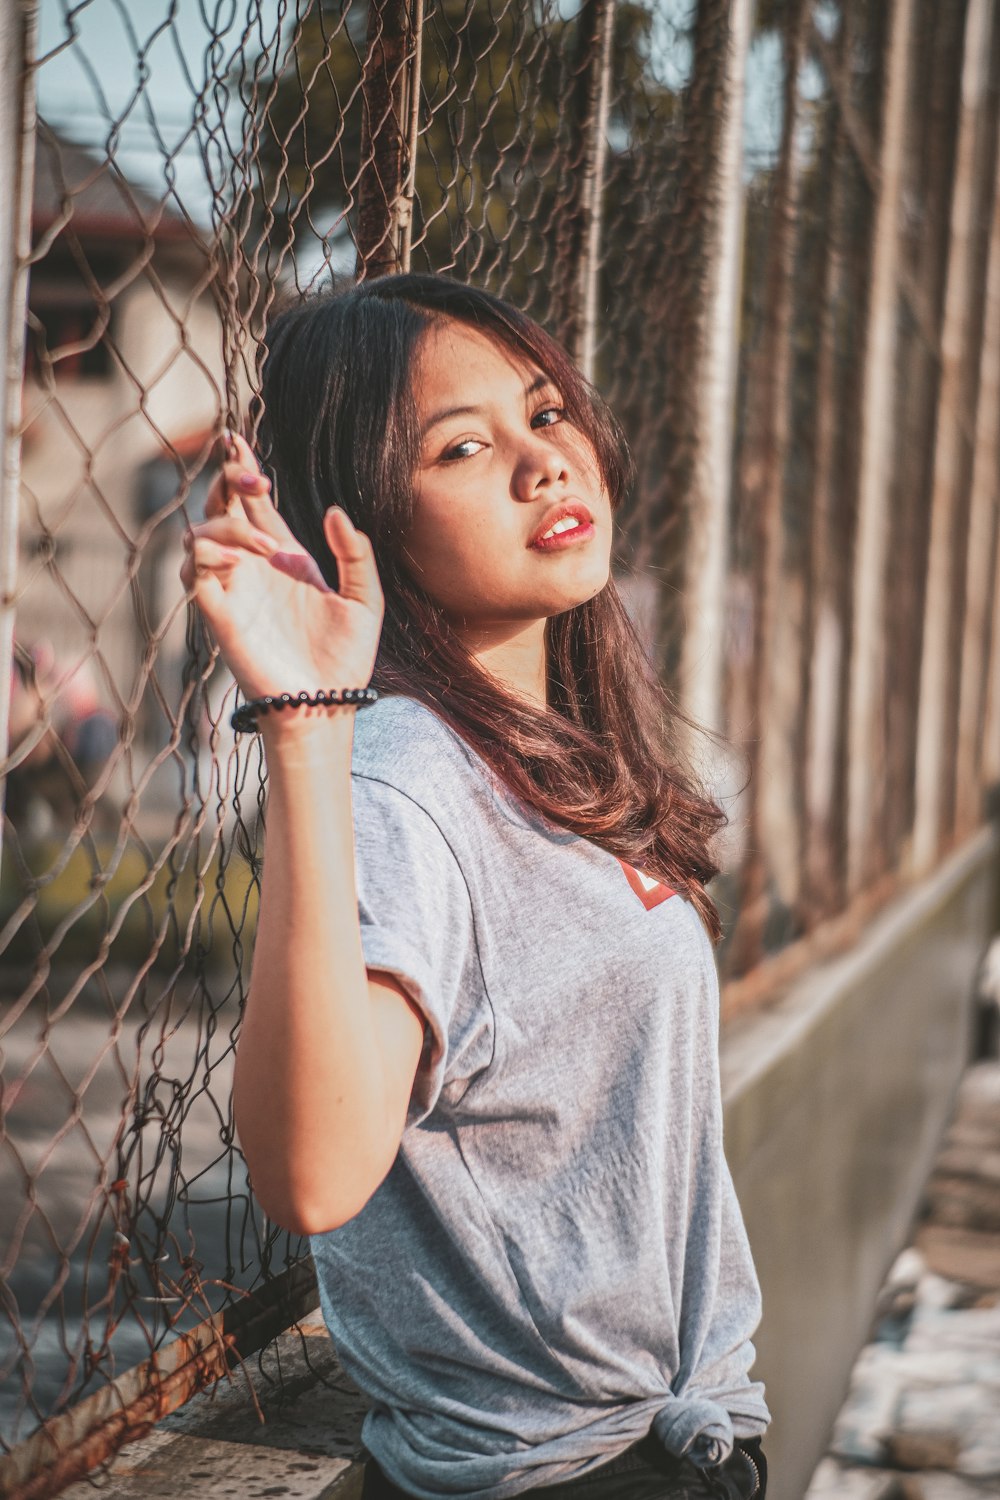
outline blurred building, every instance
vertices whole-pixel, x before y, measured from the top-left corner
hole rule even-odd
[[[34,256],[29,291],[16,634],[27,649],[46,641],[60,669],[70,669],[86,651],[107,708],[135,707],[137,734],[146,738],[164,725],[157,697],[176,704],[184,651],[184,609],[178,576],[184,515],[199,516],[208,479],[204,464],[221,420],[219,390],[224,387],[220,320],[209,287],[217,268],[195,225],[168,196],[161,202],[124,176],[119,166],[43,128],[38,135],[33,215]],[[158,640],[155,671],[162,695],[144,691],[150,638]]]

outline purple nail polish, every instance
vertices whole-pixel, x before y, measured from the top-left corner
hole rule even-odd
[[[252,491],[256,489],[258,484],[259,476],[251,473],[244,473],[239,476],[238,483],[240,488],[248,491]]]

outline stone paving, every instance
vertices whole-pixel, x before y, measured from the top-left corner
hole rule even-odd
[[[897,1258],[881,1292],[871,1340],[856,1362],[848,1395],[834,1428],[830,1449],[815,1472],[805,1500],[974,1500],[978,1497],[1000,1497],[1000,1062],[988,1061],[971,1066],[962,1083],[953,1117],[935,1162],[911,1244]]]

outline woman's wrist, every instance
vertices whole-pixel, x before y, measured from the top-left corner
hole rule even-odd
[[[345,747],[349,750],[353,743],[354,726],[357,709],[351,705],[340,704],[321,707],[301,707],[292,712],[268,713],[260,718],[260,733],[269,769],[273,770],[280,761],[282,765],[328,763],[330,755]]]

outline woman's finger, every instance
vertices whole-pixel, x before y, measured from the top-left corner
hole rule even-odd
[[[206,497],[205,513],[208,518],[227,513],[238,500],[246,496],[267,498],[270,488],[270,481],[261,471],[254,455],[246,440],[226,429],[222,434],[223,462],[220,470],[211,483]]]
[[[281,541],[253,527],[242,513],[233,511],[194,525],[185,535],[185,547],[189,538],[205,537],[223,545],[239,547],[258,555],[270,557],[282,547]]]
[[[240,491],[241,509],[252,525],[274,537],[283,539],[285,543],[295,548],[299,545],[285,522],[279,515],[270,495],[269,487],[261,491],[249,492]]]
[[[342,508],[335,506],[326,511],[323,522],[325,536],[337,563],[338,573],[338,594],[343,598],[356,600],[381,615],[383,604],[383,596],[370,539],[356,528]]]
[[[298,545],[286,524],[278,514],[272,498],[270,481],[261,471],[249,444],[241,436],[233,435],[232,456],[223,467],[231,494],[239,498],[242,509],[252,525],[285,542],[290,550],[298,550]]]
[[[259,466],[249,443],[239,434],[226,429],[223,440],[227,442],[226,463],[237,465],[251,472],[259,472]]]
[[[270,480],[255,469],[250,471],[242,462],[226,462],[213,480],[206,497],[205,508],[206,516],[223,514],[233,508],[237,501],[245,496],[260,495],[266,497],[270,490]]]
[[[251,467],[241,461],[228,462],[223,466],[222,475],[227,488],[235,495],[239,496],[260,494],[267,495],[270,491],[271,484],[269,478],[261,473],[255,466]]]
[[[245,559],[247,554],[245,549],[225,545],[203,536],[194,536],[186,548],[187,554],[182,571],[186,569],[194,584],[201,577],[209,574],[228,575],[234,567]]]
[[[232,497],[227,490],[221,470],[213,477],[206,494],[204,512],[206,517],[214,517],[226,513],[232,501]]]

